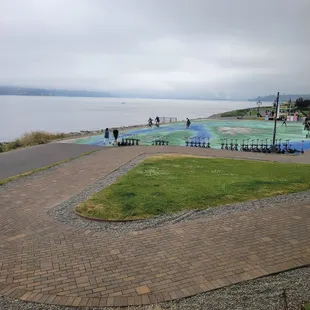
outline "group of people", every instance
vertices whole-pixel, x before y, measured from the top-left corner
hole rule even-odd
[[[160,123],[160,118],[157,116],[156,115],[155,122],[156,127],[159,127]],[[153,119],[150,117],[149,116],[148,122],[148,126],[151,128],[153,125]],[[187,117],[186,120],[186,127],[188,130],[189,126],[190,128],[191,122]]]
[[[157,116],[156,116],[155,120],[155,124],[158,128],[160,123],[160,118]],[[153,119],[150,117],[148,121],[148,126],[151,127],[153,126]]]
[[[106,128],[104,134],[105,144],[109,144],[110,142],[110,132],[109,128]],[[116,129],[115,129],[112,131],[114,139],[114,144],[117,144],[117,140],[119,135],[119,131]],[[158,128],[160,123],[160,118],[157,116],[155,119],[155,124]],[[187,130],[190,126],[191,125],[191,121],[187,118],[186,119],[186,128]],[[153,119],[150,117],[148,121],[149,128],[153,126]]]
[[[105,131],[104,136],[105,140],[105,144],[109,144],[109,138],[110,132],[109,128],[106,128]],[[119,135],[119,131],[116,129],[115,129],[112,131],[114,139],[114,144],[118,143],[117,142],[117,140]]]

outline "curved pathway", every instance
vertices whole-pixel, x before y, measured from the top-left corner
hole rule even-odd
[[[11,177],[15,175],[26,173],[32,170],[41,168],[47,166],[53,165],[57,163],[95,151],[104,148],[100,146],[84,145],[80,144],[58,143],[53,143],[52,143],[17,149],[9,152],[0,153],[0,180]]]
[[[232,157],[291,162],[310,163],[309,153],[302,156],[291,156],[252,154],[179,147],[126,147],[101,151],[20,182],[13,182],[7,187],[0,188],[0,294],[29,301],[60,305],[87,306],[121,306],[147,304],[180,298],[266,275],[310,264],[310,205],[301,205],[277,206],[215,217],[217,218],[185,222],[147,230],[117,234],[79,229],[61,223],[49,217],[46,213],[53,208],[132,159],[144,153],[183,153],[207,156]]]

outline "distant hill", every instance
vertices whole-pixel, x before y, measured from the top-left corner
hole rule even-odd
[[[107,92],[92,91],[76,90],[54,89],[33,88],[23,87],[4,86],[0,86],[0,95],[9,95],[32,96],[54,96],[77,97],[111,97],[111,94]]]
[[[223,100],[228,101],[241,100],[245,100],[243,99],[234,98],[232,99],[228,98],[223,95],[217,96],[213,94],[206,94],[203,96],[198,96],[194,94],[186,94],[181,92],[171,93],[160,93],[158,92],[150,93],[138,91],[123,91],[119,90],[112,93],[108,92],[95,91],[77,90],[58,89],[46,88],[28,87],[12,86],[0,85],[0,95],[31,96],[53,96],[76,97],[102,97],[125,98],[138,98],[161,99],[174,99],[197,100]]]
[[[310,99],[310,94],[280,94],[280,100],[283,101],[287,101],[291,99],[293,101],[294,101],[299,98],[308,99]],[[276,95],[269,95],[267,96],[261,96],[253,99],[249,99],[249,101],[259,101],[257,100],[265,101],[269,101],[274,102],[272,101],[276,100]]]

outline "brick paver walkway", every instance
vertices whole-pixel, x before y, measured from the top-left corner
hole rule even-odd
[[[142,153],[168,152],[191,153],[196,155],[233,157],[310,163],[309,155],[295,157],[239,153],[197,149],[154,147],[131,147],[98,152],[82,159],[65,165],[45,174],[10,187],[0,192],[0,294],[28,301],[77,306],[120,306],[145,304],[180,298],[269,274],[305,265],[310,263],[310,205],[280,206],[225,215],[215,218],[168,225],[164,227],[119,235],[73,228],[50,218],[46,213],[52,208],[82,190],[87,186]]]

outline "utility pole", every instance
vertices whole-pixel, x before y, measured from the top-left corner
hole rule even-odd
[[[277,122],[279,101],[279,91],[277,94],[276,102],[274,122],[273,139],[272,145],[272,149],[274,152],[276,148],[275,144],[276,136]]]

